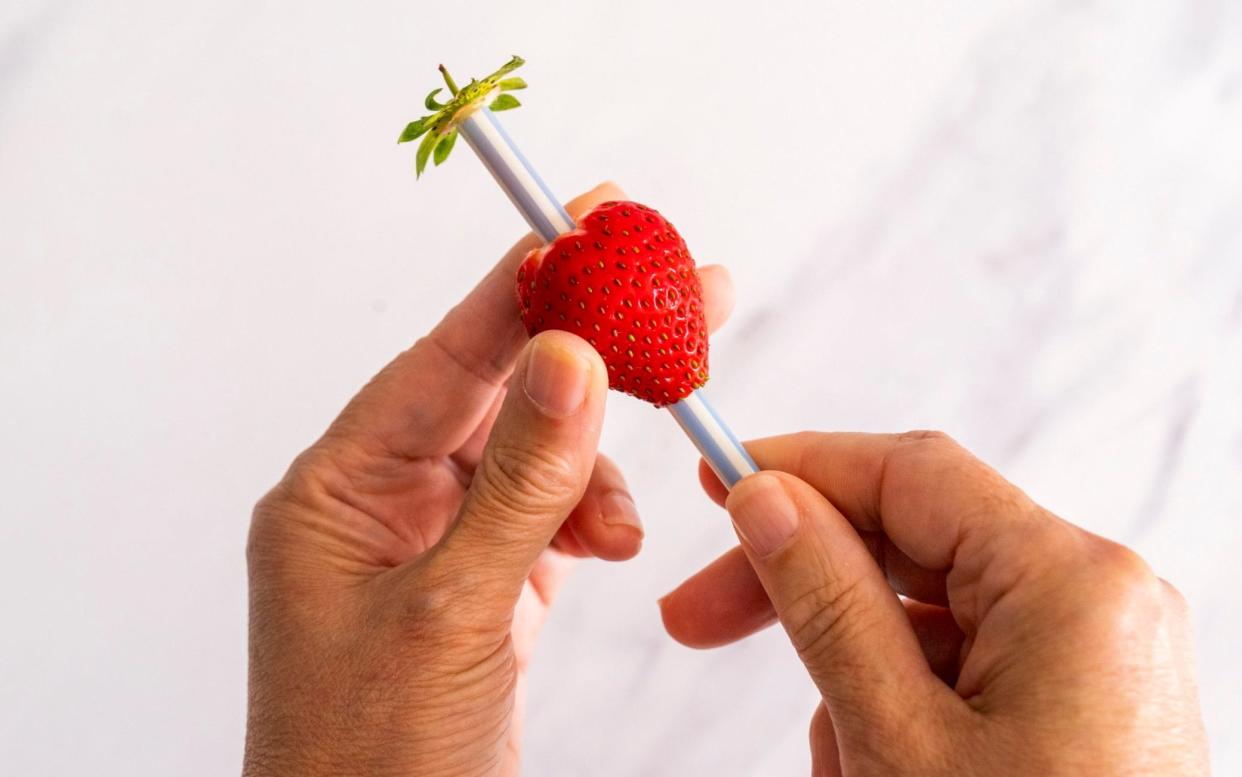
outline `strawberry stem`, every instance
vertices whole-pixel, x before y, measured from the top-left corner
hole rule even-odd
[[[499,111],[518,107],[520,103],[512,95],[502,94],[508,90],[525,88],[525,80],[504,77],[525,63],[520,57],[513,56],[508,62],[482,80],[472,79],[460,88],[442,64],[438,68],[452,97],[443,104],[435,98],[445,87],[434,89],[424,100],[424,106],[432,113],[409,123],[399,136],[398,143],[404,143],[423,138],[416,155],[416,174],[421,175],[430,159],[438,166],[446,159],[453,146],[459,124],[480,108],[487,107]]]
[[[455,96],[458,94],[459,90],[456,84],[443,64],[440,64],[438,68],[442,75],[451,93]]]

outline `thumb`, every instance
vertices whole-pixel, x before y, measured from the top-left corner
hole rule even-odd
[[[859,744],[882,742],[889,726],[909,727],[913,711],[926,711],[925,701],[949,690],[931,674],[900,602],[856,531],[827,499],[804,481],[785,473],[762,472],[742,480],[729,495],[726,504],[747,555],[799,655],[821,693],[843,750]]]
[[[510,612],[537,559],[582,496],[594,464],[607,391],[607,372],[598,354],[584,340],[562,331],[545,331],[530,341],[519,359],[510,386],[456,520],[444,538],[418,565],[435,580],[454,581],[453,590],[466,591],[476,605],[486,608],[493,604]]]

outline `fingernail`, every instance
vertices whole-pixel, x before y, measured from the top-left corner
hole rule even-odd
[[[524,385],[527,396],[547,414],[556,417],[564,417],[575,413],[582,405],[587,392],[591,366],[587,360],[570,349],[558,346],[544,338],[538,338],[532,344],[524,379]]]
[[[798,527],[799,519],[797,508],[776,476],[760,474],[751,478],[751,482],[733,496],[727,503],[735,528],[742,539],[757,556],[765,557],[781,548],[792,536]]]
[[[601,498],[601,521],[607,525],[623,525],[632,527],[642,532],[642,526],[635,503],[629,495],[621,491],[611,491]]]

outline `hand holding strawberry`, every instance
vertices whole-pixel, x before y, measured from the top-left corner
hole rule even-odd
[[[620,468],[595,450],[607,393],[606,368],[586,342],[564,332],[547,332],[527,343],[512,290],[513,273],[537,241],[529,237],[517,245],[437,327],[373,378],[255,509],[248,552],[250,576],[250,699],[245,771],[247,775],[392,774],[515,774],[519,755],[526,669],[543,619],[577,556],[628,559],[638,552],[643,530]],[[702,270],[706,326],[720,325],[733,297],[727,272],[710,266]],[[625,195],[606,184],[569,205],[575,215]]]

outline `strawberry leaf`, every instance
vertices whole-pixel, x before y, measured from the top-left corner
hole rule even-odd
[[[397,142],[402,143],[408,142],[416,139],[426,132],[429,127],[429,120],[435,117],[427,116],[413,122],[409,123],[401,134]]]
[[[433,150],[438,143],[441,137],[435,133],[427,133],[418,148],[416,155],[416,178],[420,177]]]
[[[488,79],[497,79],[501,76],[510,72],[525,64],[525,60],[514,54],[509,61],[499,69],[488,77]]]
[[[458,124],[483,104],[497,111],[509,110],[520,106],[520,102],[506,92],[526,88],[527,84],[523,78],[505,76],[525,63],[523,59],[515,55],[498,70],[482,79],[471,78],[469,82],[459,88],[444,66],[440,64],[439,69],[449,93],[443,103],[437,99],[444,87],[434,89],[425,97],[424,104],[432,113],[406,125],[398,139],[398,143],[405,143],[421,138],[416,154],[416,172],[419,178],[432,159],[437,167],[448,158],[456,142]]]
[[[435,166],[442,164],[449,156],[459,133],[455,130],[440,138],[442,139],[436,144],[433,156]]]
[[[520,103],[517,99],[511,95],[506,93],[502,93],[495,98],[489,106],[490,110],[494,111],[503,111],[519,107]]]

